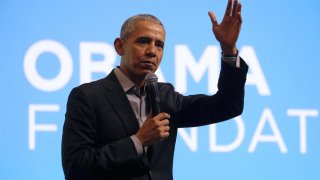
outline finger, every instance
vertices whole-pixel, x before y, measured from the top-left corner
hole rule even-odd
[[[170,126],[165,126],[164,129],[165,132],[169,132],[170,130]]]
[[[242,18],[241,14],[242,4],[240,3],[239,2],[237,8],[236,12],[236,16],[235,16],[237,21],[239,22],[237,23],[242,23]]]
[[[162,132],[160,135],[162,140],[169,137],[169,132]]]
[[[228,3],[226,9],[224,17],[225,16],[230,16],[232,11],[232,0],[228,0]]]
[[[167,126],[165,128],[164,126],[161,130],[161,131],[160,135],[162,135],[160,136],[165,135],[169,136],[170,128],[171,127]]]
[[[162,119],[166,119],[170,118],[170,115],[166,113],[159,113],[159,114],[153,117],[151,116],[153,115],[148,115],[146,121],[149,120],[153,119],[155,121],[161,121]]]
[[[239,1],[237,8],[237,12],[236,10],[237,13],[241,13],[242,5]]]
[[[169,119],[170,117],[170,115],[164,112],[161,113],[160,113],[155,117],[153,118],[157,118],[159,120]]]
[[[170,130],[170,126],[163,126],[159,128],[160,132],[169,132]]]
[[[168,119],[165,119],[159,122],[161,123],[158,123],[162,126],[168,126],[170,123]]]
[[[239,23],[242,23],[242,17],[241,13],[238,13],[238,19]]]
[[[242,17],[241,12],[238,12],[237,15],[237,19],[240,24],[242,23]]]
[[[209,11],[211,12],[208,12],[208,14],[211,20],[213,27],[219,26],[218,25],[218,24],[216,16],[213,12]]]
[[[240,12],[241,14],[242,4],[239,2],[233,11],[235,11],[233,13],[233,17],[237,17]]]
[[[234,17],[235,17],[237,13],[236,14],[238,5],[238,0],[235,0],[233,3],[232,13],[231,16]]]

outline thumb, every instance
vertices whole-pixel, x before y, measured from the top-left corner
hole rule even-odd
[[[213,27],[218,26],[218,24],[216,16],[212,11],[209,11],[208,14],[211,20]]]

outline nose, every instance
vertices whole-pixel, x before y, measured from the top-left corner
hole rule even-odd
[[[154,44],[150,44],[147,48],[146,51],[146,55],[150,57],[156,57],[156,46]]]

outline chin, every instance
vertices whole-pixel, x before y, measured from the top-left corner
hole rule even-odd
[[[157,70],[151,69],[143,69],[140,71],[144,73],[143,74],[153,73]]]

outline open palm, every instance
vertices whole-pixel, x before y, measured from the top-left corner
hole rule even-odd
[[[240,31],[242,22],[241,11],[241,4],[237,1],[239,0],[229,0],[227,6],[224,17],[221,23],[219,24],[218,24],[216,16],[213,12],[209,12],[209,15],[212,22],[212,29],[214,34],[216,38],[220,43],[222,50],[223,54],[235,54],[237,53],[236,44]]]

